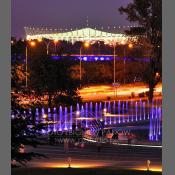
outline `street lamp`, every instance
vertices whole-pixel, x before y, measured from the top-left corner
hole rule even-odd
[[[49,46],[52,41],[54,42],[55,46],[55,54],[56,52],[56,46],[59,40],[58,39],[54,39],[54,41],[52,40],[48,41],[50,42],[46,42],[46,41],[41,39],[40,37],[38,40],[38,42],[42,42],[46,44],[46,52],[48,56],[49,54]]]
[[[28,43],[26,43],[25,55],[26,59],[25,57],[26,61],[25,59],[26,65],[25,63],[26,67],[26,89],[28,86]],[[30,41],[29,44],[29,45],[33,47],[37,44],[33,41]]]
[[[82,48],[85,47],[83,48],[88,48],[90,46],[89,42],[85,42],[82,46],[81,44],[80,51],[80,58],[79,56],[80,62],[80,83],[82,79],[82,64],[81,66],[82,58]]]
[[[124,45],[123,55],[124,53],[124,60],[123,58],[124,62],[124,85],[125,83],[125,71],[126,57],[126,50],[124,49],[126,49]],[[132,49],[133,48],[133,44],[130,43],[128,46],[129,49]],[[125,43],[120,43],[123,44]]]
[[[56,55],[57,45],[57,44],[59,40],[57,39],[54,40],[55,48],[55,53]]]
[[[114,45],[113,57],[114,55],[114,70],[113,68],[114,72],[114,82],[113,82],[115,86],[116,78],[116,65],[115,67],[116,61],[116,43],[114,43],[113,47]]]

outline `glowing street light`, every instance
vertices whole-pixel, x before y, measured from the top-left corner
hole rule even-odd
[[[30,45],[34,47],[36,44],[33,40],[32,42],[31,40]]]
[[[42,42],[42,38],[38,38],[38,40],[37,38],[38,42]]]
[[[129,48],[133,48],[133,44],[131,42],[128,46]]]
[[[85,48],[91,47],[90,46],[89,42],[85,42],[84,45]]]
[[[51,40],[48,42],[47,42],[41,38],[36,39],[39,40],[37,41],[41,43],[42,42],[46,44],[46,52],[48,56],[49,54],[49,46],[52,41],[55,45],[55,53],[56,51],[56,44],[57,44],[59,40],[57,39]]]
[[[55,49],[55,55],[56,53],[56,49],[57,43],[60,41],[58,39],[54,39]]]

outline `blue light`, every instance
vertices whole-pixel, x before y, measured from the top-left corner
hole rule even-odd
[[[95,57],[96,62],[98,59],[98,57]]]
[[[102,61],[109,61],[114,59],[115,58],[111,55],[105,55],[97,56],[85,55],[81,57],[82,61],[99,61],[97,60]],[[150,58],[130,58],[124,57],[126,58],[121,58],[117,57],[116,59],[118,60],[122,60],[124,59],[128,61],[134,61],[145,62],[149,62],[150,60]],[[67,56],[54,56],[56,55],[52,56],[52,59],[57,60],[59,60],[61,58],[65,58],[65,59],[69,58],[73,60],[80,60],[80,56],[79,55]]]
[[[83,60],[86,61],[87,61],[87,57],[83,57]]]

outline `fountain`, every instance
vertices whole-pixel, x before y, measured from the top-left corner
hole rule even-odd
[[[102,121],[102,103],[100,101],[99,108],[100,121]]]
[[[104,109],[103,109],[105,121],[105,125],[107,125],[107,119],[106,114],[107,110],[106,105],[106,100],[104,103]]]
[[[70,106],[70,120],[69,129],[72,130],[72,123],[73,125],[72,116],[72,106]]]
[[[139,121],[138,120],[137,116],[138,110],[137,100],[135,103],[135,113],[136,117],[135,115],[135,121]]]
[[[116,114],[116,102],[114,100],[113,105],[113,114]],[[114,124],[116,124],[116,116],[114,119]]]
[[[121,122],[120,119],[120,99],[118,102],[118,118],[119,118],[118,122],[120,123]]]
[[[97,121],[98,118],[98,105],[96,101],[95,106],[95,117]]]
[[[64,130],[67,130],[68,129],[67,124],[67,107],[65,107],[64,114]]]
[[[43,122],[41,123],[52,122],[54,125],[48,125],[45,130],[42,130],[42,133],[47,133],[51,131],[59,131],[72,130],[72,126],[75,125],[76,129],[77,129],[80,123],[82,127],[91,129],[92,125],[92,122],[89,121],[90,117],[94,119],[93,122],[93,126],[96,124],[99,128],[103,128],[100,123],[104,120],[105,127],[110,127],[121,123],[127,125],[127,123],[132,122],[132,124],[139,122],[141,125],[142,121],[145,126],[149,120],[149,140],[154,141],[158,141],[161,137],[161,125],[162,115],[161,100],[154,100],[150,106],[148,101],[142,101],[141,99],[138,101],[132,101],[134,100],[126,101],[119,101],[121,100],[110,102],[111,101],[99,102],[94,103],[94,107],[92,102],[79,105],[79,103],[76,104],[76,109],[74,110],[73,106],[67,107],[58,106],[58,112],[56,107],[52,108],[54,109],[49,108],[45,109],[43,106],[40,110],[38,108],[34,111],[36,123]],[[28,111],[23,111],[23,115],[28,117],[33,114],[30,108]]]
[[[140,122],[142,119],[142,100],[140,98],[140,105],[139,103],[140,109]]]
[[[123,117],[122,115],[123,121],[124,124],[125,122],[125,102],[123,101],[122,105],[122,109],[123,113],[122,112]]]
[[[86,103],[85,106],[85,110],[86,122],[86,128],[88,128],[88,103]]]
[[[60,116],[59,121],[59,131],[62,131],[62,114],[63,116],[62,106],[60,106],[59,109],[59,118]]]
[[[108,113],[111,113],[111,109],[110,100],[108,103],[108,108],[107,109]],[[112,124],[111,120],[111,116],[110,114],[110,119],[109,124],[111,125]]]

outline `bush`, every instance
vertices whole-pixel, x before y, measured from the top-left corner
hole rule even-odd
[[[138,96],[141,97],[145,97],[145,93],[143,92],[141,93],[139,93]]]
[[[131,98],[134,98],[135,97],[135,93],[133,92],[131,92]]]
[[[145,93],[148,98],[149,96],[149,91],[146,91]]]
[[[111,97],[108,96],[107,99],[108,101],[111,100]]]

